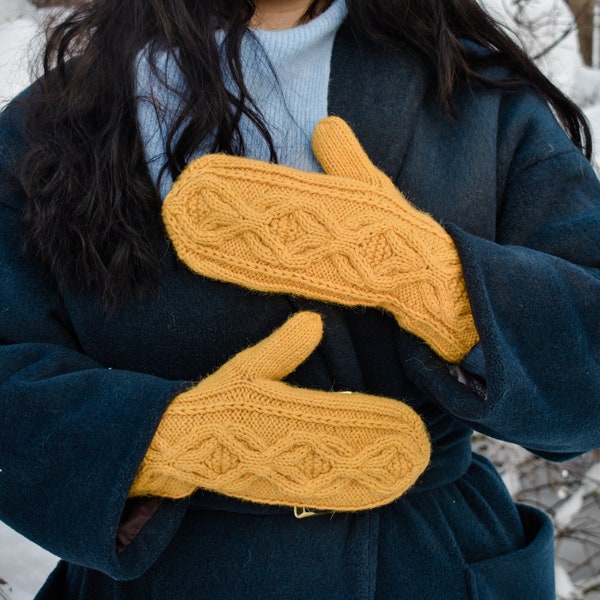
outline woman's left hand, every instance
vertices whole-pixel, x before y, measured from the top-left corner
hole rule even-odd
[[[387,176],[372,164],[348,125],[339,118],[329,117],[318,123],[313,136],[313,151],[326,173],[310,173],[279,165],[221,154],[207,155],[192,162],[179,177],[164,202],[163,219],[178,256],[194,271],[205,276],[261,291],[291,294],[349,306],[378,306],[391,312],[402,327],[424,340],[442,357],[451,362],[459,362],[478,341],[457,251],[452,240],[443,227],[430,216],[413,207]]]

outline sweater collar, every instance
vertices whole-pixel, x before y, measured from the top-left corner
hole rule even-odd
[[[278,70],[310,52],[311,48],[317,46],[335,33],[345,19],[347,13],[346,0],[336,0],[321,14],[307,23],[283,30],[266,30],[252,27],[249,31],[259,42],[261,48],[265,53],[272,67]]]

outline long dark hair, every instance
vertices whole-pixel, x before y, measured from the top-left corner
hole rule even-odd
[[[156,232],[159,197],[148,176],[135,113],[136,58],[143,49],[178,48],[177,61],[189,85],[183,106],[168,135],[167,167],[174,178],[180,173],[189,157],[203,139],[216,131],[213,150],[243,155],[245,150],[238,125],[243,114],[252,119],[270,145],[272,160],[276,158],[271,139],[244,84],[239,58],[241,39],[255,11],[253,0],[92,0],[83,4],[52,29],[44,57],[44,76],[28,100],[32,107],[28,131],[31,149],[23,163],[22,178],[29,200],[23,217],[29,251],[34,251],[63,283],[79,283],[96,291],[105,304],[114,305],[157,284],[159,258],[151,232]],[[437,77],[439,97],[443,107],[451,115],[453,90],[460,77],[469,77],[491,86],[531,86],[546,98],[574,143],[590,157],[591,151],[590,133],[582,112],[545,77],[501,28],[472,0],[347,0],[350,22],[358,34],[385,45],[407,43],[423,56]],[[240,93],[236,96],[227,91],[221,76],[221,59],[214,33],[217,27],[226,27],[225,56]],[[514,74],[509,82],[488,81],[479,74],[486,63],[504,64]],[[330,0],[313,0],[304,18],[309,19],[329,4]],[[465,38],[488,50],[485,56],[465,50]],[[183,124],[183,134],[173,135]]]

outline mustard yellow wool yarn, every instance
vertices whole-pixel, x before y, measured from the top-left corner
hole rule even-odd
[[[357,393],[325,392],[294,387],[279,380],[297,367],[318,346],[322,333],[321,319],[316,313],[302,312],[296,314],[270,336],[256,345],[239,353],[213,374],[174,399],[164,415],[134,483],[130,496],[153,495],[175,498],[185,497],[200,488],[259,503],[341,511],[353,511],[380,506],[397,498],[413,484],[428,464],[430,455],[429,439],[423,421],[409,406],[396,400]]]
[[[313,149],[326,174],[307,173],[287,167],[226,155],[207,155],[192,162],[179,177],[164,202],[163,220],[178,256],[196,273],[261,291],[287,293],[345,305],[378,306],[391,312],[402,327],[424,340],[441,356],[451,362],[459,362],[478,341],[458,254],[450,236],[433,218],[412,206],[383,173],[373,166],[348,125],[339,118],[331,117],[318,123],[313,136]]]

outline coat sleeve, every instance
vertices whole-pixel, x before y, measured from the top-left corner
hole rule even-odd
[[[15,174],[18,155],[23,147],[18,110],[12,107],[0,114],[0,519],[36,543],[66,560],[102,571],[117,579],[131,579],[141,574],[155,561],[172,537],[183,517],[186,503],[164,501],[148,523],[123,552],[117,554],[116,545],[117,532],[130,487],[164,410],[185,382],[169,381],[146,374],[109,369],[84,355],[62,307],[60,297],[48,275],[33,260],[25,258],[21,251],[20,217],[24,194]]]
[[[485,362],[486,395],[467,393],[444,375],[445,370],[419,348],[421,359],[407,367],[447,411],[483,433],[521,445],[537,454],[553,460],[565,459],[600,446],[600,184],[591,166],[562,131],[545,103],[532,94],[513,94],[505,100],[501,110],[498,149],[499,194],[496,239],[484,239],[450,224],[447,228],[458,249]],[[417,363],[428,367],[416,369]]]

